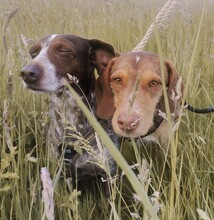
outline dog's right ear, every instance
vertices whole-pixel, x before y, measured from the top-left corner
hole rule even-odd
[[[110,119],[113,115],[115,110],[114,105],[114,96],[110,86],[110,77],[111,71],[114,65],[115,61],[116,58],[115,58],[111,60],[108,65],[104,71],[98,78],[96,82],[95,92],[96,96],[96,113],[98,116],[99,117],[103,119]]]

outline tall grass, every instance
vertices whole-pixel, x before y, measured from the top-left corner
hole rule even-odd
[[[60,165],[56,160],[49,155],[45,137],[49,119],[48,113],[48,96],[33,94],[23,88],[19,75],[20,68],[25,65],[29,59],[26,41],[38,39],[49,33],[69,33],[78,35],[88,38],[99,38],[112,44],[120,52],[131,51],[140,41],[153,21],[155,16],[164,4],[164,1],[148,1],[144,0],[128,1],[113,0],[105,1],[94,0],[88,1],[80,0],[44,1],[28,0],[0,0],[0,7],[0,149],[0,157],[1,161],[0,174],[0,219],[44,219],[44,205],[42,201],[42,190],[40,173],[41,167],[47,167],[54,182],[55,219],[151,219],[123,172],[117,175],[117,179],[111,179],[111,195],[109,199],[100,192],[89,192],[81,196],[79,192],[75,190],[65,175],[58,176]],[[179,129],[174,136],[174,148],[175,154],[166,156],[159,145],[148,143],[125,142],[121,147],[120,151],[132,167],[156,208],[160,208],[157,214],[163,220],[199,219],[200,210],[204,211],[207,218],[214,219],[214,137],[213,133],[214,125],[214,114],[199,115],[184,111]],[[158,42],[155,37],[151,38],[144,49],[159,53],[158,45],[160,46],[164,58],[172,60],[188,89],[186,100],[194,106],[202,107],[214,104],[214,28],[213,21],[214,5],[213,1],[207,1],[206,6],[202,0],[181,1],[174,13],[159,33]],[[200,26],[203,5],[205,6],[203,19]]]

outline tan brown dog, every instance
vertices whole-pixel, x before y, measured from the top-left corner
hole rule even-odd
[[[96,90],[97,106],[97,115],[104,119],[110,119],[113,115],[112,122],[113,128],[116,133],[122,136],[135,138],[141,136],[144,140],[155,141],[166,145],[168,141],[168,130],[166,117],[162,118],[165,112],[165,103],[163,93],[163,80],[161,76],[161,70],[160,59],[158,55],[148,52],[129,52],[111,60],[106,69],[97,80]],[[164,61],[164,66],[165,84],[167,88],[167,93],[170,111],[174,118],[181,101],[182,89],[182,82],[178,83],[179,76],[177,72],[170,61]],[[176,84],[179,84],[178,88],[176,90]]]

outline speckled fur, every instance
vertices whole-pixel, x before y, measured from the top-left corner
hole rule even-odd
[[[69,144],[73,139],[72,133],[80,132],[80,136],[86,133],[91,127],[86,118],[81,110],[78,106],[71,93],[67,89],[63,93],[62,97],[55,94],[51,94],[51,105],[50,114],[52,118],[51,127],[49,131],[50,143],[51,141],[56,156],[60,158],[60,154],[58,148],[59,144],[64,142],[65,146]],[[96,154],[89,154],[86,150],[81,154],[77,154],[71,161],[71,168],[74,170],[78,169],[80,174],[83,179],[86,174],[86,176],[95,175],[93,174],[104,176],[105,174],[104,170],[97,165],[98,161],[97,157],[99,156],[100,151],[96,144],[92,146],[92,147]],[[115,134],[112,129],[111,120],[102,120],[106,131],[112,139],[115,144],[118,145],[118,138]],[[111,175],[115,173],[115,164],[113,159],[108,151],[104,146],[103,153],[108,163]],[[87,99],[94,112],[95,102],[95,96],[92,91]],[[76,131],[71,131],[73,127]],[[85,101],[83,97],[81,98]]]
[[[86,118],[81,110],[78,106],[71,93],[66,89],[60,97],[56,94],[51,94],[51,105],[50,112],[51,122],[51,126],[49,130],[49,140],[52,144],[52,149],[54,153],[57,157],[61,157],[58,147],[63,141],[65,146],[71,143],[74,139],[74,135],[72,133],[76,135],[79,131],[80,136],[85,134],[91,127]],[[81,154],[77,154],[71,161],[71,167],[73,170],[78,169],[81,177],[87,176],[94,175],[94,174],[104,176],[105,174],[104,170],[97,165],[97,157],[99,154],[99,150],[96,143],[92,148],[96,152],[94,156],[85,151]],[[103,124],[106,131],[116,145],[118,145],[118,138],[115,134],[112,129],[111,120],[102,120],[102,124]],[[104,154],[108,162],[108,163],[112,176],[115,172],[115,164],[113,159],[108,150],[104,146]],[[94,112],[95,106],[95,96],[93,92],[89,95],[91,96],[87,97],[89,103],[92,107],[92,111]],[[71,131],[73,127],[75,131]],[[85,101],[83,97],[81,98]]]

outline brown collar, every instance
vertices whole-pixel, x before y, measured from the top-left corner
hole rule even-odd
[[[141,136],[143,138],[153,133],[158,129],[161,124],[163,120],[163,117],[159,115],[159,112],[163,103],[162,103],[164,99],[163,96],[160,99],[160,100],[156,107],[155,114],[153,121],[153,125],[152,126],[145,135]]]
[[[163,120],[163,116],[162,118],[158,113],[159,108],[158,110],[157,108],[157,112],[155,116],[154,115],[153,124],[152,126],[145,135],[141,136],[143,138],[153,133],[158,129],[161,124]]]

